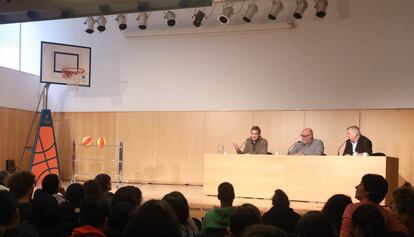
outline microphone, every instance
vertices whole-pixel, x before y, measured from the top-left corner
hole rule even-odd
[[[345,143],[346,145],[347,140],[345,140],[338,149],[337,153],[338,157],[340,154],[340,150],[344,145]]]
[[[291,150],[296,144],[301,142],[302,141],[298,141],[296,142],[289,147],[288,151],[288,155],[290,155]]]

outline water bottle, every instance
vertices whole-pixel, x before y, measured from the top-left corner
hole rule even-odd
[[[217,149],[217,154],[224,154],[224,145],[220,144],[218,144]]]

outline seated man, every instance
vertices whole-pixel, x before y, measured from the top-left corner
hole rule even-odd
[[[245,153],[252,154],[267,154],[268,150],[268,144],[267,140],[261,137],[261,129],[257,126],[253,126],[250,131],[251,134],[249,138],[240,146],[234,143],[233,144],[235,149],[238,154],[247,154]],[[242,151],[241,148],[244,144],[244,148]]]
[[[230,218],[233,212],[233,203],[235,196],[233,185],[227,182],[223,182],[218,187],[218,198],[220,201],[220,207],[214,208],[207,212],[204,218],[201,231],[203,236],[207,237],[210,236],[220,236],[218,235],[224,236],[230,224]]]
[[[348,139],[346,142],[346,144],[345,148],[343,152],[343,155],[353,155],[354,153],[358,154],[367,153],[370,155],[372,154],[372,142],[366,137],[361,134],[360,131],[359,127],[355,126],[351,126],[346,129],[346,135]]]
[[[310,128],[306,128],[304,129],[303,129],[300,135],[302,139],[302,141],[300,141],[292,145],[290,149],[288,151],[288,155],[323,155],[324,151],[324,145],[322,141],[313,137],[313,130]]]
[[[361,202],[353,204],[349,204],[346,208],[344,212],[342,220],[342,224],[340,232],[340,237],[349,237],[353,236],[353,228],[352,217],[353,213],[357,210],[357,208],[363,205],[372,205],[380,210],[384,218],[387,231],[392,232],[398,232],[407,233],[407,229],[397,218],[394,214],[386,210],[379,205],[386,195],[388,191],[388,184],[386,180],[382,176],[374,174],[367,174],[362,177],[361,183],[356,186],[355,198]]]

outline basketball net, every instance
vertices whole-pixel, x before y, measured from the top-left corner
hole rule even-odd
[[[86,81],[85,70],[86,69],[80,68],[64,68],[62,71],[62,77],[65,81],[66,80],[68,86],[75,86],[84,85]]]

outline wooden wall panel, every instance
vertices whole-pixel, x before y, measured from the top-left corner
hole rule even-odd
[[[269,152],[271,152],[275,155],[277,151],[280,155],[287,154],[289,147],[299,139],[299,134],[302,129],[304,125],[304,111],[256,111],[253,113],[254,123],[261,127],[262,132],[262,136],[268,140],[269,146]]]
[[[262,129],[263,136],[269,140],[269,150],[281,154],[285,154],[289,146],[298,139],[301,128],[308,127],[314,128],[315,136],[325,142],[325,154],[335,155],[339,146],[345,139],[345,128],[353,124],[360,125],[363,134],[367,135],[373,142],[374,151],[382,151],[388,155],[400,158],[400,180],[414,181],[414,110],[404,110],[335,110],[313,111],[228,111],[206,112],[118,112],[96,113],[53,113],[55,129],[63,177],[65,179],[71,179],[72,140],[80,143],[81,137],[88,136],[96,137],[101,136],[106,137],[109,144],[117,144],[122,140],[125,145],[124,181],[136,182],[202,183],[203,153],[217,153],[217,144],[223,144],[228,153],[235,153],[231,142],[242,143],[249,135],[249,131],[252,125],[259,125]],[[33,116],[33,112],[0,107],[0,169],[5,168],[5,159],[13,159],[19,161]],[[98,149],[85,150],[78,155],[89,158],[103,157],[118,158],[117,149]],[[83,171],[95,174],[104,171],[112,171],[112,169],[96,162],[83,166]],[[29,156],[24,159],[22,168],[28,168]]]
[[[34,114],[34,112],[15,109],[7,108],[0,108],[0,169],[5,169],[6,167],[5,160],[15,160],[17,166],[18,166],[22,155],[25,143],[30,127]],[[30,155],[31,152],[27,153],[22,161],[21,168],[25,169],[28,167]]]
[[[305,127],[309,127],[313,129],[314,133],[314,137],[320,139],[324,142],[325,150],[325,154],[330,155],[337,155],[338,148],[346,139],[345,132],[346,128],[352,125],[359,125],[359,110],[337,110],[333,111],[329,110],[330,111],[305,111]],[[345,147],[341,147],[341,155],[343,148]]]
[[[157,179],[158,149],[158,112],[143,112],[139,113],[131,112],[121,112],[117,114],[117,122],[118,140],[124,142],[124,165],[123,176],[125,181],[134,182],[151,182]]]
[[[179,183],[202,184],[203,177],[204,131],[204,112],[159,112],[159,146],[158,155],[157,182]]]
[[[238,143],[240,146],[250,135],[250,129],[253,124],[253,111],[231,111],[227,112],[205,112],[206,119],[205,124],[205,138],[204,153],[216,153],[217,151],[218,144],[224,145],[225,149],[228,153],[236,153],[233,147],[233,142]]]
[[[363,110],[361,113],[361,125],[362,133],[369,137],[373,143],[373,150],[377,152],[383,152],[390,156],[397,157],[400,159],[399,166],[399,172],[401,177],[400,184],[403,180],[414,181],[413,164],[414,166],[414,110]]]

